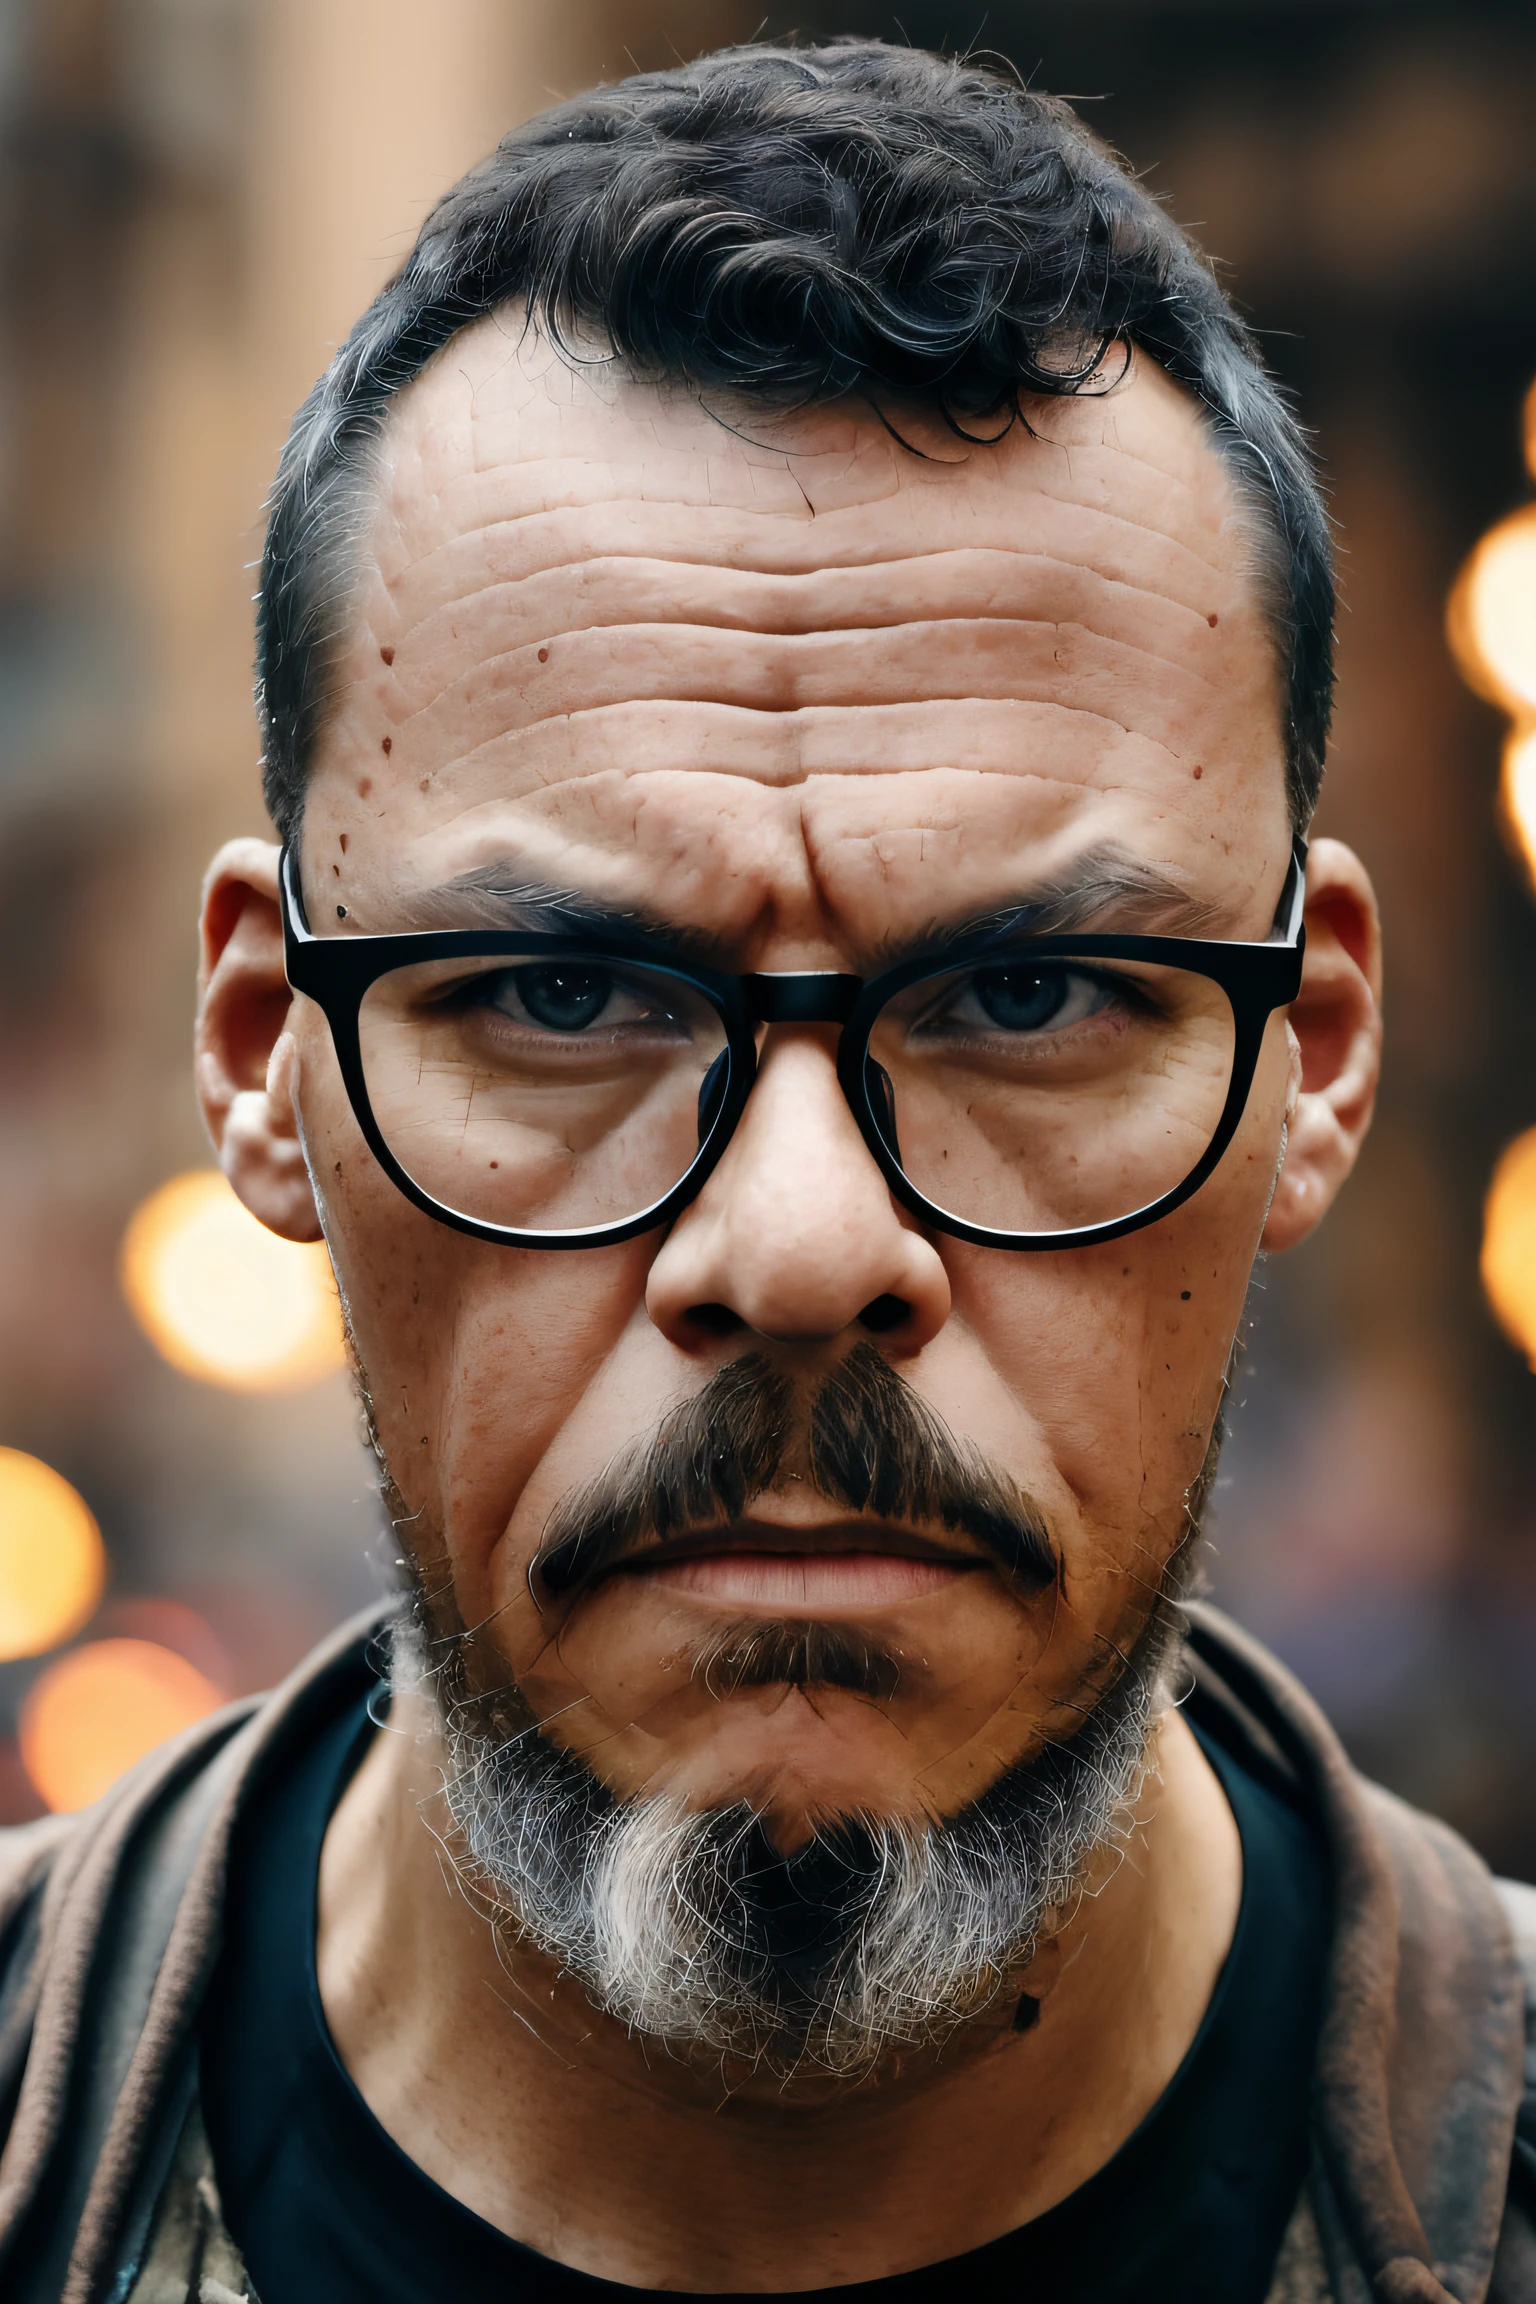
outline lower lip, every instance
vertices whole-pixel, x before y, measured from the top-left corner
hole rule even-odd
[[[836,1608],[886,1606],[925,1597],[951,1586],[972,1571],[966,1566],[889,1554],[856,1552],[834,1553],[733,1552],[703,1555],[661,1564],[640,1571],[654,1584],[716,1605],[751,1606],[798,1613]]]

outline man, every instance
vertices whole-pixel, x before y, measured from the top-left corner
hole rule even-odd
[[[231,844],[207,883],[198,1087],[227,1175],[266,1224],[330,1246],[408,1594],[386,1642],[354,1626],[273,1698],[193,1733],[86,1815],[12,1838],[4,2058],[15,2111],[0,2186],[7,2296],[341,2304],[651,2291],[1244,2300],[1536,2297],[1531,2142],[1518,2140],[1528,1907],[1450,1834],[1361,1783],[1302,1691],[1191,1594],[1228,1363],[1254,1254],[1308,1235],[1354,1163],[1377,1080],[1379,944],[1366,873],[1337,842],[1304,843],[1328,725],[1330,596],[1325,523],[1299,434],[1210,276],[1159,210],[1059,104],[925,54],[851,45],[738,51],[576,101],[527,126],[447,198],[297,419],[274,493],[258,620],[268,799],[284,848]]]

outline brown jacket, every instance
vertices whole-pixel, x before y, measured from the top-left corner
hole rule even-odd
[[[232,1707],[147,1759],[91,1811],[0,1833],[0,2131],[0,2297],[25,2304],[237,2304],[248,2284],[225,2227],[197,2104],[195,2022],[217,1951],[230,1833],[252,1788],[360,1696],[373,1617],[345,1628],[269,1699]],[[1536,2051],[1527,2063],[1528,2005],[1536,2001],[1536,1891],[1496,1883],[1456,1835],[1359,1778],[1312,1700],[1257,1644],[1211,1610],[1192,1607],[1193,1714],[1256,1769],[1286,1776],[1311,1803],[1330,1852],[1336,1909],[1330,1980],[1315,2077],[1312,2169],[1282,2250],[1269,2304],[1536,2304]]]

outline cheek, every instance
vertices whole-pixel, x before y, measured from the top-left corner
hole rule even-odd
[[[1143,1587],[1149,1564],[1160,1567],[1183,1533],[1185,1495],[1206,1453],[1274,1179],[1289,1062],[1282,1025],[1268,1040],[1243,1123],[1219,1168],[1190,1202],[1157,1224],[1102,1247],[1014,1258],[954,1246],[945,1250],[956,1311],[1038,1433],[1055,1474],[1075,1505],[1075,1528],[1066,1535],[1066,1590],[1075,1608],[1105,1624],[1115,1615],[1113,1588]]]
[[[423,1538],[451,1560],[460,1614],[472,1624],[487,1612],[490,1562],[531,1480],[642,1302],[653,1242],[585,1254],[538,1254],[474,1240],[416,1210],[379,1168],[361,1137],[326,1042],[303,1046],[301,1103],[306,1141],[332,1253],[385,1459],[410,1513],[421,1514]]]

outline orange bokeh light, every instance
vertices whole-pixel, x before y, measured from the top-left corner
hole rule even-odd
[[[1500,522],[1479,541],[1453,589],[1448,614],[1449,635],[1464,676],[1474,688],[1515,716],[1536,709],[1536,505],[1527,506]]]
[[[71,1637],[93,1613],[105,1583],[106,1559],[97,1523],[84,1501],[63,1477],[39,1459],[15,1449],[0,1448],[0,1661],[39,1654]]]
[[[50,1809],[71,1811],[87,1806],[109,1788],[124,1771],[160,1743],[219,1707],[223,1693],[180,1654],[147,1640],[120,1638],[87,1643],[48,1667],[30,1689],[20,1712],[19,1745],[28,1776]]]
[[[1504,749],[1501,782],[1501,805],[1506,825],[1517,843],[1532,878],[1536,881],[1536,723],[1525,721],[1509,736]]]
[[[124,1294],[144,1330],[165,1358],[184,1373],[240,1391],[280,1390],[311,1383],[344,1365],[342,1324],[329,1262],[323,1245],[291,1242],[272,1233],[245,1209],[219,1170],[180,1175],[159,1188],[135,1213],[124,1236],[121,1265]]]
[[[1499,1160],[1487,1195],[1481,1265],[1483,1285],[1500,1324],[1536,1367],[1536,1129],[1528,1130],[1510,1144]]]

